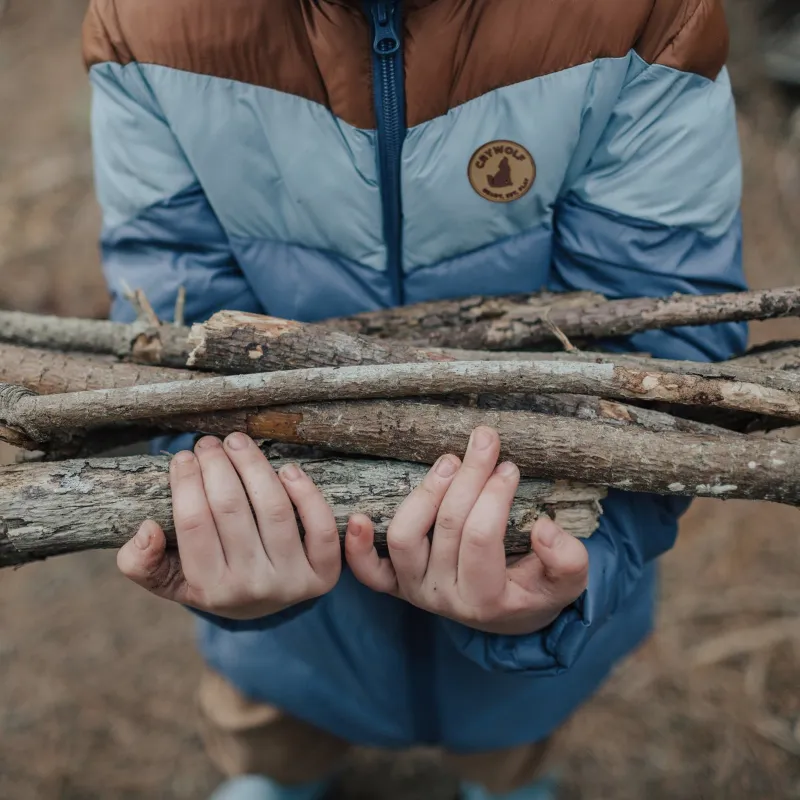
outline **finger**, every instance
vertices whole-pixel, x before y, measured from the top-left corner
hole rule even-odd
[[[464,524],[486,483],[495,468],[500,449],[499,436],[493,429],[482,426],[473,431],[461,468],[449,488],[439,510],[434,529],[429,570],[439,580],[455,583],[457,579],[458,558]]]
[[[439,459],[423,480],[421,484],[412,491],[399,507],[387,531],[387,543],[390,557],[396,573],[399,586],[407,594],[415,590],[425,577],[430,553],[429,533],[434,525],[443,499],[458,469],[460,462],[455,456],[447,455]]]
[[[211,585],[218,581],[227,567],[225,556],[208,502],[199,463],[193,453],[184,450],[173,457],[170,463],[170,481],[177,542],[184,573],[191,585]]]
[[[350,519],[345,536],[345,552],[348,565],[355,576],[359,581],[374,591],[396,595],[398,591],[397,577],[391,561],[387,558],[380,558],[374,545],[374,527],[372,521],[363,514],[357,514]]]
[[[189,594],[188,585],[182,571],[178,552],[166,550],[166,538],[160,526],[151,519],[142,524],[135,536],[117,552],[117,565],[121,572],[129,579],[155,595],[179,603],[186,603]]]
[[[505,462],[497,467],[487,482],[464,525],[458,557],[457,585],[459,595],[464,602],[471,606],[482,606],[498,600],[504,593],[507,581],[504,542],[511,506],[519,484],[519,471],[513,463]]]
[[[582,542],[564,531],[561,527],[547,517],[541,517],[534,525],[531,537],[533,553],[508,570],[509,578],[523,587],[537,591],[553,600],[558,607],[562,608],[577,599],[587,586],[589,564],[588,553]]]
[[[232,464],[240,476],[255,513],[258,533],[263,547],[270,561],[284,570],[291,564],[297,566],[308,563],[300,537],[291,500],[269,461],[252,439],[242,433],[234,433],[226,438],[224,445]]]
[[[315,574],[330,588],[338,579],[341,569],[341,544],[333,511],[321,492],[308,475],[296,465],[290,464],[281,470],[279,477],[289,498],[296,508],[304,529],[305,535],[303,542],[307,560]],[[296,533],[296,541],[300,544],[300,537]]]
[[[207,499],[227,563],[231,570],[238,573],[264,560],[265,553],[244,487],[220,440],[212,436],[205,436],[195,445],[195,454],[199,463]]]

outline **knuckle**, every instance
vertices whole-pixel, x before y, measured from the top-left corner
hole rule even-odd
[[[461,531],[463,524],[463,520],[459,515],[452,511],[441,511],[437,518],[437,528],[444,533],[457,533]]]
[[[276,526],[284,526],[291,522],[295,522],[295,516],[294,509],[289,502],[280,502],[271,505],[267,511],[266,517],[268,524]]]
[[[388,528],[386,537],[388,547],[397,551],[408,551],[414,549],[414,539],[408,532],[397,526],[390,524]]]
[[[496,542],[497,538],[497,533],[489,528],[480,527],[468,525],[464,530],[464,541],[466,545],[479,549],[488,548]]]
[[[175,521],[177,532],[188,534],[196,533],[205,528],[207,521],[205,517],[199,513],[189,513],[179,517]]]
[[[243,505],[237,497],[232,495],[224,495],[214,501],[212,508],[215,514],[227,517],[235,516],[241,513],[243,509]]]

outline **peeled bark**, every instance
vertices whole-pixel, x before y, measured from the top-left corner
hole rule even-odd
[[[50,464],[27,464],[0,468],[0,567],[15,566],[57,555],[91,549],[118,547],[130,538],[144,519],[155,519],[164,529],[172,544],[174,540],[167,457],[139,457],[79,460]],[[333,508],[341,536],[351,513],[365,512],[376,524],[376,544],[385,549],[386,530],[398,505],[421,480],[427,469],[419,464],[351,459],[299,460]],[[532,521],[546,513],[575,536],[588,537],[597,526],[603,489],[540,481],[522,481],[513,506],[506,536],[506,551],[510,554],[529,552]],[[274,460],[277,469],[282,462]]]
[[[213,378],[37,397],[18,387],[0,385],[0,422],[38,444],[46,444],[54,434],[73,429],[88,429],[102,425],[156,419],[163,415],[194,414],[244,408],[306,402],[457,395],[484,391],[502,394],[521,393],[578,393],[605,397],[672,402],[685,405],[709,405],[800,422],[800,392],[749,383],[662,372],[637,370],[623,365],[547,362],[481,362],[431,363],[309,369]],[[782,380],[791,386],[797,383],[797,376],[787,375]],[[782,382],[765,373],[773,382]]]
[[[772,319],[800,314],[800,286],[778,289],[702,296],[678,295],[662,298],[638,298],[608,301],[598,295],[578,294],[556,295],[525,295],[496,298],[471,298],[431,302],[363,314],[329,323],[338,329],[387,339],[421,342],[436,347],[499,350],[526,348],[554,340],[553,326],[574,341],[626,336],[638,332],[689,325],[705,325],[729,322]]]

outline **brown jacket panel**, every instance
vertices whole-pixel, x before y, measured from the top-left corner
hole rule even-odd
[[[727,57],[728,39],[722,0],[441,0],[406,0],[405,45],[407,120],[410,127],[446,114],[449,110],[496,89],[604,58],[623,57],[634,47],[644,60],[715,78]],[[227,78],[292,94],[327,106],[336,116],[357,127],[374,128],[370,27],[355,0],[92,0],[84,26],[84,57],[88,66],[107,61],[152,63],[200,74]]]

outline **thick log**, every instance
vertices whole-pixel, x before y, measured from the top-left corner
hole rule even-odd
[[[246,410],[160,419],[165,429],[223,435],[242,430],[254,438],[324,447],[337,452],[432,463],[445,452],[464,453],[471,431],[480,424],[497,428],[503,441],[502,457],[514,461],[526,477],[555,480],[564,479],[634,491],[672,495],[767,500],[793,505],[800,505],[800,445],[750,436],[707,436],[675,432],[652,432],[635,427],[619,427],[602,422],[515,411],[498,411],[397,401],[362,401]]]
[[[28,464],[0,468],[0,567],[15,566],[61,554],[90,549],[118,547],[125,542],[148,517],[161,523],[173,544],[174,538],[167,457],[143,457],[79,460],[49,464]],[[366,513],[375,522],[377,544],[384,547],[387,528],[398,505],[421,480],[427,470],[422,464],[337,458],[336,460],[299,460],[332,506],[342,537],[349,517],[354,512]],[[506,536],[506,550],[510,555],[529,551],[532,521],[542,514],[550,515],[569,532],[582,538],[590,535],[597,526],[603,490],[577,485],[527,480],[521,483],[513,506]],[[277,469],[282,462],[274,460]]]
[[[74,429],[88,429],[102,425],[156,419],[162,415],[193,414],[304,402],[438,396],[488,392],[503,394],[570,393],[606,397],[678,403],[684,405],[709,405],[800,422],[800,394],[797,376],[778,374],[778,378],[795,387],[793,391],[756,384],[655,371],[643,371],[611,364],[548,361],[542,362],[476,362],[430,363],[307,369],[249,375],[225,376],[125,388],[43,396],[36,396],[18,387],[0,385],[0,423],[43,445],[55,434]]]
[[[461,300],[438,301],[369,313],[330,322],[336,329],[399,341],[423,342],[427,345],[448,348],[503,350],[526,348],[554,340],[553,326],[574,341],[619,337],[647,330],[727,322],[769,319],[800,315],[800,286],[778,289],[704,296],[679,295],[663,298],[637,298],[611,301],[584,295],[526,295],[497,298],[474,297]]]

